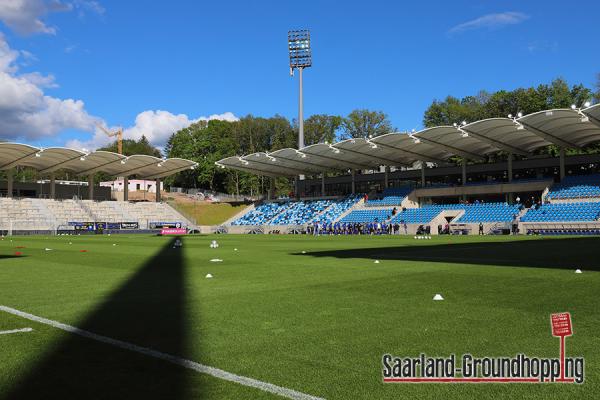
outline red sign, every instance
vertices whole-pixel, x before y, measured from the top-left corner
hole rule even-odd
[[[165,228],[161,230],[161,235],[182,235],[187,233],[187,230],[184,228]]]
[[[574,333],[572,331],[571,316],[567,311],[563,313],[551,314],[552,335],[558,337],[570,336]]]

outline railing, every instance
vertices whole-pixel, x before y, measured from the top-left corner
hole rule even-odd
[[[91,220],[91,221],[98,222],[99,219],[98,218],[95,214],[81,199],[78,198],[74,200],[76,204],[78,204],[82,209],[85,212],[90,216]]]
[[[171,193],[181,193],[197,197],[206,197],[210,196],[216,198],[220,201],[233,202],[256,201],[266,197],[263,195],[236,195],[225,193],[213,191],[208,189],[194,188],[189,188],[171,187],[169,191]]]

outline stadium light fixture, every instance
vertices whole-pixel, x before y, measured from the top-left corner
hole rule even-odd
[[[512,119],[513,117],[513,115],[512,114],[508,114],[508,118]]]
[[[294,150],[297,152],[295,153],[301,156],[301,158],[307,158],[307,154],[302,152],[298,150]]]
[[[577,108],[578,107],[574,104],[572,104],[571,107],[572,110],[576,110]]]
[[[586,101],[584,104],[585,107],[587,108],[591,106],[591,102],[590,101]]]
[[[304,29],[302,30],[292,30],[288,31],[288,42],[289,60],[290,74],[292,77],[294,73],[294,69],[298,69],[299,73],[299,104],[298,123],[299,127],[298,146],[299,149],[304,147],[304,133],[303,110],[303,69],[308,68],[312,66],[312,58],[310,34],[309,30]]]
[[[522,112],[518,112],[517,117],[520,118],[524,115],[523,114]]]

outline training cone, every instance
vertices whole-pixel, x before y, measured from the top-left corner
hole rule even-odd
[[[116,246],[115,242],[114,244],[113,242],[112,246]]]
[[[238,249],[236,248],[234,248],[234,251],[238,251]]]
[[[206,278],[213,278],[213,275],[209,273],[206,275]]]
[[[218,259],[214,258],[216,259],[211,259],[210,262],[221,262],[224,260],[220,259]]]
[[[306,254],[306,250],[305,252],[303,249],[302,254]]]
[[[582,273],[582,270],[581,269],[577,269],[576,268],[575,273],[580,274]]]
[[[375,260],[374,262],[375,264],[379,264],[381,262],[379,260]]]
[[[52,251],[52,249],[50,248],[45,248],[45,251]]]
[[[444,299],[441,294],[435,294],[435,296],[433,298],[434,301],[440,301],[444,300]]]
[[[22,254],[22,252],[18,251],[17,251],[13,254],[16,256],[21,256]]]

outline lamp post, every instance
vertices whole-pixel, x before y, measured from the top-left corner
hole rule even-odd
[[[288,44],[290,64],[290,74],[292,77],[294,73],[294,69],[298,69],[299,73],[299,97],[298,120],[299,129],[298,144],[298,148],[300,149],[304,147],[304,135],[303,112],[303,69],[312,66],[312,60],[310,40],[310,31],[305,29],[303,30],[294,30],[288,31]]]

